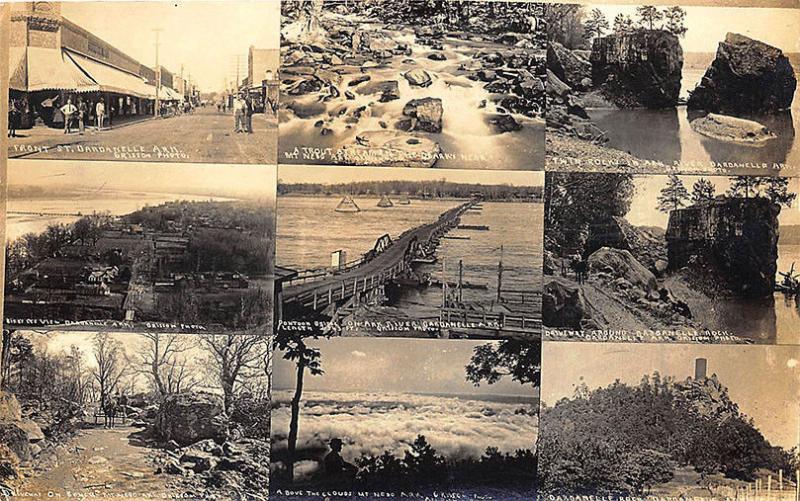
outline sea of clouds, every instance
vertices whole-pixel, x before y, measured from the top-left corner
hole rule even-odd
[[[388,451],[401,458],[418,435],[423,435],[439,454],[451,460],[480,457],[488,447],[494,447],[505,453],[512,453],[519,449],[535,450],[538,427],[537,407],[535,403],[507,403],[451,397],[390,393],[346,393],[308,392],[303,395],[299,423],[298,450],[310,449],[325,450],[331,438],[339,438],[344,442],[343,457],[350,462],[365,454],[376,456]],[[292,391],[276,391],[273,395],[274,410],[272,416],[273,451],[286,448],[290,414],[289,403]],[[318,468],[314,461],[304,461],[295,468],[303,471],[300,476],[311,473]]]

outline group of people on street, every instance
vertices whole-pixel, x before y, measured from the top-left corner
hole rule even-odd
[[[252,100],[249,96],[244,93],[241,93],[233,98],[233,108],[235,124],[235,128],[234,129],[236,133],[246,133],[253,134],[252,117],[254,113],[254,108]]]
[[[81,135],[84,134],[86,124],[89,120],[90,110],[94,110],[95,122],[95,127],[98,132],[105,126],[106,112],[105,103],[101,100],[94,104],[90,101],[85,101],[79,96],[77,106],[73,104],[72,99],[68,98],[66,103],[59,108],[64,118],[64,134],[68,134],[72,132],[73,124],[77,123],[78,131]]]

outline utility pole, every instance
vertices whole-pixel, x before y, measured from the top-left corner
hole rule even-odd
[[[498,269],[497,294],[497,302],[500,303],[501,301],[502,278],[503,274],[503,264],[504,248],[502,244],[500,248],[501,253],[500,262],[499,260]]]
[[[161,69],[159,61],[160,33],[163,30],[159,28],[152,29],[155,33],[156,38],[155,45],[155,53],[156,75],[156,95],[154,107],[154,115],[156,118],[159,116],[160,108],[160,101],[161,79]]]

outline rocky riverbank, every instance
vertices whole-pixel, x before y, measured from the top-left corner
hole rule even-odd
[[[287,24],[282,31],[281,111],[282,149],[289,160],[304,147],[321,148],[318,160],[344,164],[428,167],[475,163],[493,159],[506,168],[523,169],[535,168],[535,156],[543,157],[543,131],[545,90],[543,41],[528,33],[491,33],[443,31],[429,26],[392,25],[340,9],[321,13],[318,31],[310,36],[302,19]]]

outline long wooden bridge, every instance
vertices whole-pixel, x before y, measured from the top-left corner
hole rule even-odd
[[[75,213],[61,212],[39,211],[7,211],[8,215],[28,216],[51,217],[81,217],[84,215],[80,212]]]
[[[297,272],[281,280],[280,295],[277,299],[281,307],[280,320],[286,312],[286,320],[297,320],[301,317],[318,316],[336,319],[339,311],[347,311],[349,307],[359,304],[362,300],[382,293],[384,285],[409,275],[413,270],[413,260],[431,256],[446,233],[458,227],[462,215],[480,203],[476,199],[445,212],[434,222],[408,230],[395,239],[386,234],[377,240],[374,248],[358,259],[336,267],[322,268]],[[541,328],[540,307],[537,314],[519,313],[488,313],[468,312],[443,307],[439,320],[444,325],[465,322],[478,327],[465,329],[444,327],[443,329],[456,335],[486,335],[490,330],[492,337],[499,335],[527,335]],[[526,292],[518,294],[519,298],[508,297],[510,303],[541,304],[541,293]]]
[[[456,226],[465,212],[478,202],[473,201],[461,205],[442,214],[437,221],[408,230],[394,240],[387,234],[378,239],[373,249],[357,260],[349,262],[338,268],[326,268],[303,271],[283,281],[282,302],[284,309],[298,308],[321,312],[333,305],[341,306],[352,299],[366,296],[410,270],[413,259],[418,256],[429,255],[434,251],[441,237]]]

